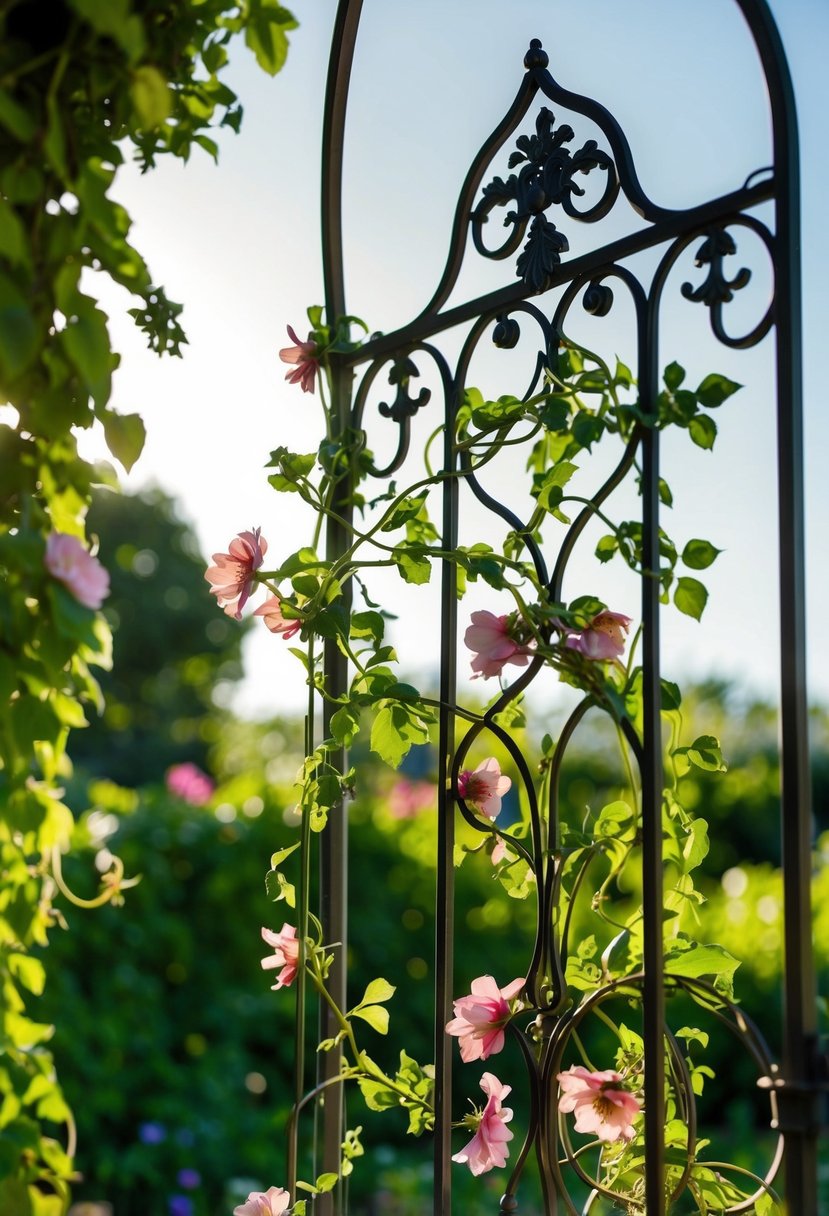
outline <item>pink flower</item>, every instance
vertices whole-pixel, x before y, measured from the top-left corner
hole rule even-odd
[[[258,608],[254,611],[253,616],[262,616],[269,631],[283,634],[284,640],[288,640],[301,630],[302,621],[298,619],[284,619],[281,610],[281,600],[277,595],[272,595]]]
[[[484,1060],[503,1049],[505,1039],[504,1027],[521,1004],[515,1000],[525,983],[525,979],[521,978],[515,980],[503,989],[499,989],[493,977],[486,975],[473,981],[471,985],[471,995],[453,1001],[455,1018],[446,1024],[446,1032],[451,1035],[458,1036],[462,1061],[468,1062],[478,1059]]]
[[[508,1155],[507,1142],[513,1138],[513,1134],[505,1125],[513,1118],[513,1110],[502,1107],[502,1101],[511,1091],[511,1086],[504,1086],[492,1073],[484,1073],[479,1084],[489,1099],[480,1115],[469,1116],[466,1122],[470,1127],[477,1122],[477,1130],[466,1148],[453,1156],[452,1160],[461,1163],[467,1163],[473,1175],[478,1175],[497,1167],[504,1167]]]
[[[216,786],[211,778],[193,763],[185,762],[171,767],[166,774],[165,782],[167,790],[192,806],[203,806],[209,801]]]
[[[262,927],[261,934],[264,941],[276,951],[273,956],[268,956],[260,962],[263,969],[282,968],[272,989],[277,990],[282,987],[290,986],[296,975],[299,956],[299,943],[296,937],[296,928],[284,923],[282,929],[278,934],[266,928]]]
[[[246,1202],[234,1208],[233,1216],[283,1216],[290,1204],[290,1193],[284,1189],[273,1186],[266,1192],[251,1192]]]
[[[562,1093],[558,1106],[559,1111],[566,1113],[575,1111],[575,1130],[584,1133],[595,1133],[601,1141],[613,1142],[619,1139],[630,1141],[635,1134],[631,1125],[642,1105],[624,1086],[621,1074],[611,1070],[592,1072],[582,1066],[573,1066],[567,1071],[557,1075]]]
[[[305,393],[314,391],[316,373],[320,364],[317,355],[317,344],[311,340],[301,342],[292,327],[288,325],[287,332],[295,345],[279,350],[279,356],[282,361],[296,366],[286,374],[285,379],[290,383],[294,384],[299,383]]]
[[[505,665],[510,663],[519,666],[527,666],[530,650],[513,640],[509,633],[509,618],[505,615],[497,616],[486,610],[471,613],[471,623],[466,630],[464,636],[465,645],[474,652],[472,662],[473,678],[498,676]]]
[[[109,593],[110,579],[108,573],[97,559],[90,554],[79,539],[71,535],[54,532],[47,537],[44,563],[46,568],[53,577],[62,583],[77,601],[90,609],[97,610]]]
[[[588,628],[578,635],[572,634],[566,638],[565,645],[582,653],[585,657],[596,660],[616,659],[622,655],[626,642],[626,638],[632,619],[620,613],[604,610],[596,615],[590,622]]]
[[[492,848],[490,858],[493,865],[498,865],[507,855],[508,849],[504,837],[498,836]]]
[[[241,620],[241,610],[249,597],[255,585],[254,571],[260,567],[268,547],[267,542],[261,535],[261,528],[250,531],[241,532],[230,543],[228,553],[212,554],[215,565],[208,568],[204,576],[211,584],[210,593],[216,595],[218,604],[229,615]]]
[[[494,820],[500,812],[502,796],[511,788],[511,780],[508,776],[502,775],[497,760],[491,757],[484,760],[475,771],[463,770],[458,777],[457,789],[459,796],[476,808],[481,814]]]
[[[401,777],[392,788],[389,795],[389,810],[392,816],[397,819],[409,819],[414,818],[423,811],[431,809],[435,806],[437,792],[436,787],[433,783],[426,781],[410,781]]]

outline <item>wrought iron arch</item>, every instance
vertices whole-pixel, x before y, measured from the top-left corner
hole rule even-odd
[[[516,97],[473,161],[459,195],[444,273],[428,305],[406,325],[332,360],[332,401],[340,430],[363,426],[366,397],[376,377],[387,374],[397,397],[380,412],[398,427],[396,453],[375,476],[390,477],[406,455],[411,419],[430,394],[409,390],[423,354],[435,362],[445,401],[444,469],[456,469],[452,421],[475,347],[490,328],[496,345],[508,348],[517,341],[519,315],[539,325],[543,343],[535,378],[539,377],[577,300],[595,317],[607,315],[617,291],[629,292],[637,323],[640,403],[645,414],[656,411],[660,303],[670,273],[681,253],[693,244],[701,278],[680,288],[686,298],[707,307],[716,339],[737,349],[753,346],[774,328],[776,345],[781,673],[781,795],[786,961],[783,1065],[774,1065],[759,1033],[737,1009],[716,1002],[716,1016],[744,1041],[755,1060],[781,1140],[768,1179],[784,1164],[787,1209],[798,1216],[817,1216],[817,1152],[823,1067],[818,1047],[814,972],[811,960],[809,883],[811,834],[805,677],[798,139],[793,89],[781,41],[766,0],[736,0],[758,52],[769,91],[774,162],[730,192],[683,209],[663,208],[644,193],[624,131],[600,102],[569,92],[554,79],[540,41],[531,41]],[[665,991],[684,986],[705,1002],[705,984],[663,975],[659,595],[657,580],[642,578],[644,726],[642,739],[627,732],[641,775],[645,931],[643,971],[598,992],[590,1004],[641,991],[645,1034],[645,1210],[652,1216],[664,1213]],[[436,973],[434,1213],[447,1216],[451,1209],[450,1161],[451,1093],[450,1042],[442,1029],[450,1015],[453,949],[453,837],[455,812],[477,822],[452,791],[465,754],[479,731],[493,731],[509,751],[531,797],[535,798],[525,759],[495,719],[499,710],[534,680],[541,661],[533,661],[453,749],[457,617],[454,568],[447,562],[442,575],[439,812]],[[515,1187],[533,1143],[538,1146],[546,1210],[576,1212],[556,1157],[543,1147],[558,1135],[545,1094],[576,1024],[586,1011],[562,1013],[564,941],[551,930],[559,864],[533,838],[527,853],[538,883],[537,935],[527,981],[548,1038],[538,1063],[517,1031],[532,1089],[532,1120],[501,1202],[502,1212],[516,1211]],[[323,135],[322,240],[327,317],[346,316],[341,203],[346,104],[363,0],[339,0],[329,66]],[[529,556],[555,599],[570,552],[584,526],[638,457],[641,463],[644,567],[659,568],[659,431],[639,424],[612,475],[572,523],[550,573],[542,550],[527,536]],[[730,335],[724,321],[724,307],[748,279],[742,270],[730,279],[722,261],[736,251],[734,231],[753,231],[768,251],[774,274],[772,305],[747,334]],[[346,816],[334,816],[321,848],[321,913],[327,940],[347,940],[348,841]],[[322,1055],[315,1090],[304,1095],[302,1061],[296,1077],[301,1104],[325,1091],[321,1139],[322,1170],[338,1171],[343,1115],[338,1051]],[[516,262],[517,279],[494,292],[445,308],[470,242],[480,257]],[[568,260],[567,225],[600,221],[622,194],[646,224],[627,235]],[[510,178],[485,181],[488,167],[535,102],[540,102],[534,136],[519,139]],[[443,492],[443,543],[452,548],[458,531],[458,479],[447,478]],[[444,331],[465,322],[471,328],[454,370],[432,342]],[[459,470],[480,502],[526,536],[525,522],[493,499],[462,463]],[[665,249],[651,282],[644,286],[623,263],[632,255],[655,247]],[[483,225],[492,210],[510,205],[507,240],[497,249],[486,246]],[[325,643],[325,666],[332,691],[347,688],[346,661],[333,642]],[[556,117],[560,111],[589,119],[603,135],[573,150],[575,132]],[[580,212],[578,173],[604,177],[598,201]],[[679,1092],[690,1093],[681,1053],[669,1041],[668,1064]],[[333,997],[346,1008],[343,951],[329,976]],[[343,523],[329,522],[326,545],[332,558],[346,546]],[[762,202],[774,205],[773,231],[748,212]],[[537,303],[552,288],[564,289],[552,318]],[[591,705],[589,696],[574,712],[563,731],[565,741]],[[336,514],[349,519],[349,488],[343,484]],[[332,1196],[318,1196],[315,1211],[333,1212]],[[550,814],[556,816],[557,772],[553,774]],[[322,1038],[335,1032],[322,1009]],[[296,1168],[296,1132],[293,1128],[290,1171]],[[564,1154],[578,1168],[564,1133]],[[540,991],[541,971],[554,979]],[[693,1137],[693,1100],[686,1113]]]

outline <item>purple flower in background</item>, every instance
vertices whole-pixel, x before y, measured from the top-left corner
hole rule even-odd
[[[187,762],[172,766],[167,772],[165,780],[167,790],[192,806],[203,806],[209,801],[215,789],[215,785],[211,778],[193,763]]]
[[[182,1168],[177,1175],[177,1184],[186,1190],[193,1190],[198,1188],[201,1184],[201,1175],[197,1170],[190,1168]]]
[[[186,1195],[174,1194],[169,1197],[168,1202],[168,1206],[169,1216],[193,1216],[194,1207],[192,1199]]]
[[[166,1129],[162,1124],[155,1122],[148,1122],[140,1124],[138,1131],[139,1138],[142,1143],[152,1145],[159,1144],[165,1141],[167,1137],[167,1133]]]

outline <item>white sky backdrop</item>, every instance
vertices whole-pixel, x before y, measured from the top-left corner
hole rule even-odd
[[[346,139],[345,216],[347,306],[374,329],[391,330],[421,311],[442,272],[457,193],[472,157],[515,96],[529,39],[541,37],[558,81],[605,104],[625,129],[645,191],[658,203],[682,207],[734,188],[770,160],[768,109],[754,49],[733,0],[514,0],[507,6],[487,0],[366,0],[354,71]],[[294,497],[272,493],[263,466],[277,444],[310,452],[319,439],[319,402],[285,384],[277,353],[289,322],[304,336],[306,307],[323,299],[319,239],[319,155],[324,87],[335,0],[293,0],[298,21],[286,69],[271,81],[242,46],[235,54],[231,79],[246,109],[241,136],[223,133],[219,166],[197,154],[186,168],[170,161],[144,177],[128,167],[117,192],[134,219],[133,239],[172,298],[185,303],[184,322],[190,343],[181,362],[151,355],[125,314],[126,296],[103,299],[122,364],[115,377],[114,406],[143,414],[150,434],[144,454],[125,484],[132,489],[153,481],[177,496],[206,553],[225,549],[235,532],[260,524],[271,546],[268,566],[309,540],[309,530]],[[778,663],[772,339],[748,355],[728,351],[710,338],[706,309],[680,300],[679,283],[704,277],[688,257],[665,292],[677,302],[664,312],[661,365],[677,357],[688,369],[692,387],[707,371],[723,371],[747,386],[714,416],[722,429],[713,454],[693,447],[684,435],[665,443],[664,470],[678,503],[664,525],[680,546],[691,536],[706,536],[725,552],[703,577],[712,595],[701,625],[666,609],[663,626],[666,674],[676,678],[730,677],[760,695],[775,697]],[[772,3],[790,59],[800,111],[803,187],[809,663],[812,698],[829,699],[829,642],[822,618],[829,588],[822,545],[828,493],[825,463],[829,425],[822,382],[827,330],[826,122],[829,7],[823,0],[776,0]],[[242,713],[298,711],[304,702],[303,674],[280,640],[259,627],[248,642],[246,678],[233,703]],[[586,538],[564,594],[598,593],[614,608],[638,617],[638,589],[619,564],[598,568]],[[435,595],[426,594],[412,616],[394,632],[405,669],[426,684],[435,669]],[[523,390],[535,338],[529,327],[517,352],[482,356],[468,379],[490,396]],[[752,267],[753,283],[731,307],[731,328],[747,328],[761,315],[770,279],[764,256],[747,236],[730,263]],[[620,290],[612,315],[572,334],[635,364],[629,309]],[[514,262],[484,263],[471,251],[456,299],[512,281]],[[638,221],[623,201],[601,226],[586,226],[555,216],[575,252],[602,233],[620,234]],[[507,602],[486,588],[463,601],[462,617],[477,606],[508,612]],[[370,587],[412,605],[412,592],[395,577]],[[588,122],[553,110],[576,128],[575,148],[593,133]],[[423,438],[437,423],[433,405],[415,429]],[[369,423],[370,442],[382,448],[382,421]],[[86,438],[85,452],[102,456],[102,439]],[[593,466],[583,484],[591,494],[601,477]],[[508,497],[507,477],[494,486]]]

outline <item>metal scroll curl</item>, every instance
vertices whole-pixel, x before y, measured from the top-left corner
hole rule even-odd
[[[391,460],[381,469],[372,462],[367,464],[368,474],[379,479],[388,478],[398,470],[406,459],[410,444],[412,419],[431,399],[431,390],[425,387],[414,393],[412,381],[420,377],[420,372],[412,356],[420,350],[434,361],[440,376],[445,399],[451,391],[451,374],[442,352],[430,344],[424,343],[393,355],[378,359],[370,364],[361,381],[356,395],[352,412],[352,427],[363,434],[365,440],[364,418],[368,395],[383,369],[388,367],[387,380],[395,393],[391,401],[381,401],[378,406],[379,415],[397,424],[397,446]]]
[[[751,271],[743,265],[730,278],[724,260],[737,254],[737,244],[729,229],[740,227],[748,230],[760,238],[768,254],[773,274],[775,267],[773,238],[767,227],[753,216],[742,214],[725,224],[713,226],[706,230],[702,244],[696,249],[695,264],[697,268],[707,268],[706,278],[696,286],[687,281],[681,285],[682,296],[691,302],[704,304],[709,310],[711,329],[719,342],[734,349],[747,349],[759,343],[769,331],[774,321],[774,293],[759,322],[743,335],[732,336],[727,332],[723,317],[724,307],[734,299],[734,295],[745,288],[751,280]],[[673,262],[674,248],[677,254],[691,242],[692,238],[683,240],[669,252],[668,257]]]

